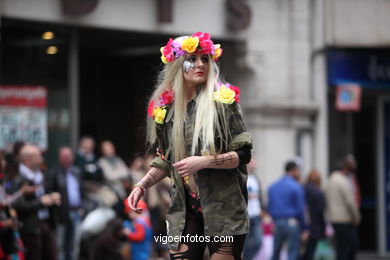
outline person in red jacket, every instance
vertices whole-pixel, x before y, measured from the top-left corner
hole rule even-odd
[[[124,221],[125,233],[127,237],[131,244],[131,252],[132,260],[145,260],[149,259],[151,254],[152,236],[153,232],[148,209],[147,204],[142,200],[138,201],[137,208],[142,212],[139,214],[134,211],[129,207],[127,199],[124,199],[124,210],[127,215],[130,219]]]

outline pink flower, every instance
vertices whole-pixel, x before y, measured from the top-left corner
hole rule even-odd
[[[173,41],[171,47],[172,45],[172,52],[174,55],[173,59],[174,58],[177,58],[181,56],[185,53],[185,51],[181,49],[181,42],[179,41]]]
[[[174,39],[170,38],[166,45],[167,46],[164,46],[162,50],[162,54],[165,56],[167,56],[172,53],[172,44],[173,40]]]
[[[240,89],[239,87],[230,85],[230,86],[229,88],[235,92],[235,102],[238,103],[240,102]]]
[[[151,100],[149,104],[147,112],[150,117],[153,118],[154,103],[154,100]]]
[[[194,34],[193,33],[192,37],[198,37],[199,39],[199,45],[202,50],[201,49],[201,53],[206,54],[213,54],[213,43],[209,34],[207,33],[198,32]]]
[[[209,34],[207,33],[198,32],[194,34],[193,33],[192,37],[198,37],[199,39],[199,45],[202,50],[201,49],[201,53],[206,54],[213,54],[213,43]]]
[[[170,62],[172,61],[174,57],[173,53],[169,53],[168,55],[165,55],[165,57],[169,63]]]
[[[199,41],[206,41],[211,40],[210,34],[201,32],[196,32],[198,33],[195,33],[191,36],[194,37],[198,37],[199,39]]]
[[[207,54],[212,54],[213,50],[213,42],[210,40],[203,40],[205,41],[200,41],[200,46],[202,49],[202,53]]]
[[[171,104],[173,102],[174,94],[173,90],[168,90],[163,92],[160,98],[160,101],[162,104],[163,105]]]
[[[166,45],[167,46],[162,47],[160,50],[162,54],[168,62],[170,62],[172,61],[174,57],[173,56],[173,51],[172,46],[173,40],[174,39],[170,38]]]
[[[166,46],[164,47],[163,47],[161,51],[164,56],[169,56],[167,55],[171,54],[171,48],[169,48]]]

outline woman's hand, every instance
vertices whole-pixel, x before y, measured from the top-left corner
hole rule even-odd
[[[141,208],[137,208],[138,203],[141,198],[142,198],[143,194],[142,189],[139,187],[135,186],[131,193],[130,194],[127,199],[127,201],[131,209],[137,213],[140,214],[142,213],[142,209]]]
[[[179,174],[179,175],[183,177],[188,176],[204,168],[205,168],[205,157],[203,156],[190,156],[174,164],[173,165]]]
[[[129,205],[132,210],[139,214],[142,213],[142,209],[137,207],[139,200],[141,199],[145,192],[145,190],[149,188],[166,177],[167,177],[167,172],[163,170],[161,170],[155,167],[151,167],[151,168],[147,173],[138,183],[134,185],[134,188],[128,197],[127,201]]]

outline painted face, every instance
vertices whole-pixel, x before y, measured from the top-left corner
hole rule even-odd
[[[183,63],[184,80],[189,83],[192,84],[198,85],[203,83],[207,80],[209,67],[209,57],[208,55],[200,54],[194,54],[186,56],[185,60]]]

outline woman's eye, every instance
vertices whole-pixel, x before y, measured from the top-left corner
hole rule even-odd
[[[194,64],[195,60],[195,57],[191,57],[185,60],[188,60],[186,61],[193,62]]]
[[[202,61],[203,63],[207,63],[208,62],[208,58],[206,57],[202,57]]]

